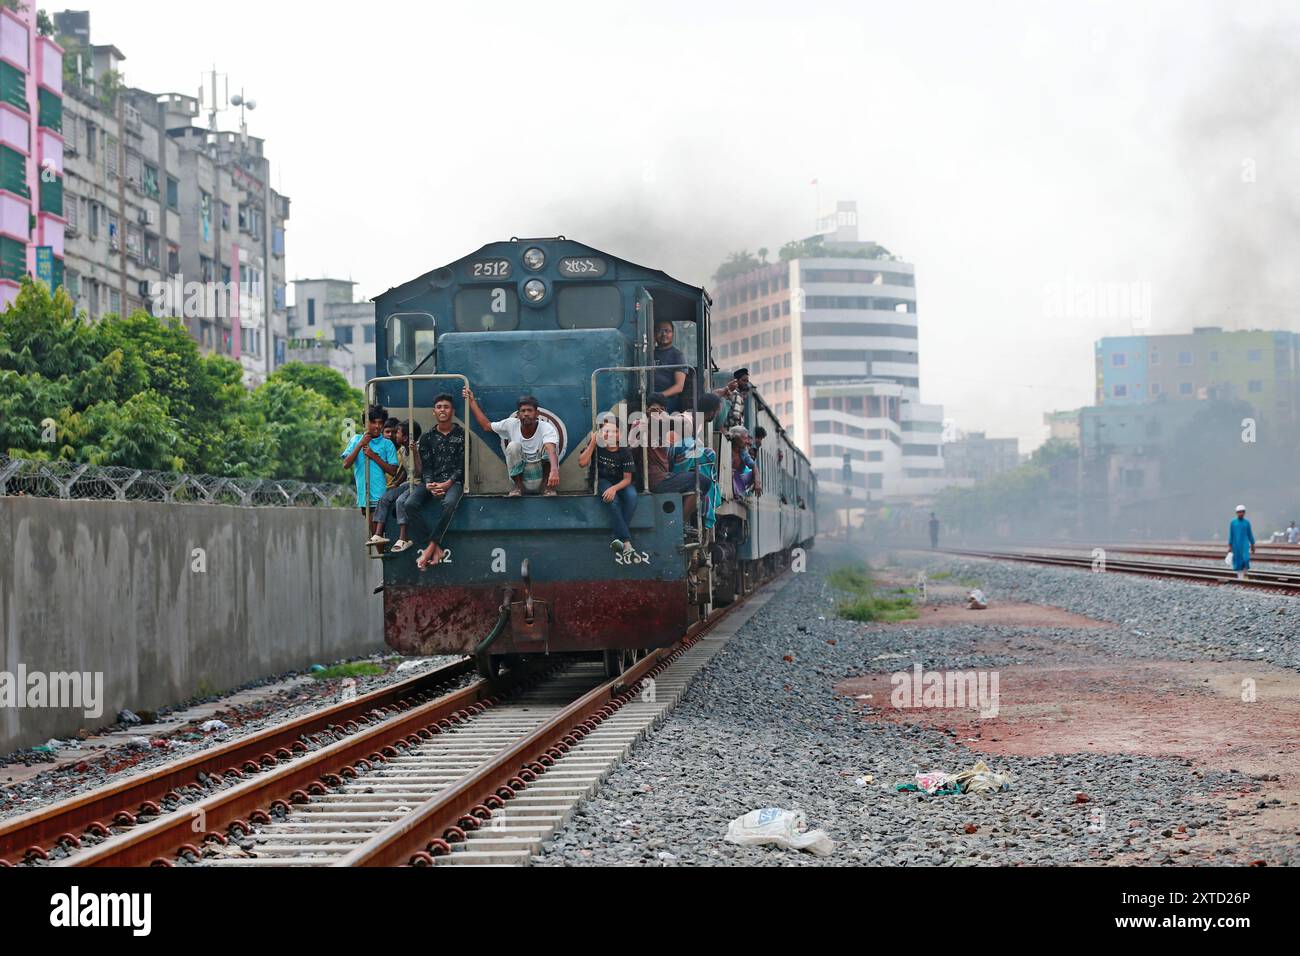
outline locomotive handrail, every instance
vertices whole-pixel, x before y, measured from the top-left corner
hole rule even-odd
[[[466,389],[470,386],[467,376],[454,373],[433,373],[392,376],[381,376],[367,380],[365,388],[366,409],[365,414],[369,415],[369,408],[376,404],[377,392],[374,387],[382,383],[406,381],[408,396],[407,414],[408,430],[407,436],[408,462],[408,482],[413,490],[416,483],[415,476],[414,445],[409,424],[413,419],[415,410],[414,399],[414,381],[430,381],[442,379],[453,379],[461,381]],[[467,432],[464,447],[464,464],[463,497],[470,493],[470,480],[469,455],[470,443]],[[369,530],[371,519],[370,468],[366,467],[365,473],[366,521]]]
[[[620,373],[635,372],[640,373],[639,378],[641,393],[641,413],[645,415],[645,407],[648,399],[647,380],[645,373],[660,370],[685,370],[689,373],[695,367],[688,364],[673,365],[630,366],[597,368],[593,370],[591,378],[592,440],[596,438],[598,415],[603,414],[598,410],[597,397],[597,377],[603,373]],[[699,476],[699,469],[692,469],[695,476],[695,491],[697,502],[695,514],[698,539],[703,544],[703,503],[700,499]],[[649,493],[649,445],[648,441],[642,445],[643,471],[646,482],[646,489]],[[693,426],[698,425],[698,390],[692,387],[691,394],[692,405],[691,409]],[[647,423],[646,436],[651,432]],[[692,436],[699,443],[699,436]]]

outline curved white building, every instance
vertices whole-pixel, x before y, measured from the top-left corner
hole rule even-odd
[[[778,411],[830,492],[842,492],[845,455],[850,463],[853,493],[875,499],[924,497],[943,487],[942,407],[921,402],[915,267],[888,254],[876,244],[857,240],[856,203],[840,202],[815,236],[788,249],[792,257],[728,279],[716,288],[713,318],[715,358],[727,372],[746,366],[760,392]]]

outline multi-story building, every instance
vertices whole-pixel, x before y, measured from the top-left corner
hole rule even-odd
[[[946,475],[951,478],[967,478],[979,483],[998,474],[1013,470],[1020,464],[1019,443],[1017,438],[990,438],[983,432],[969,432],[943,445],[943,452]]]
[[[63,212],[64,161],[61,131],[63,120],[63,51],[53,39],[37,33],[35,4],[28,3],[15,10],[0,6],[0,309],[13,302],[25,276],[34,275],[55,287],[63,282],[65,243]]]
[[[1079,444],[1080,434],[1080,409],[1057,411],[1044,413],[1043,422],[1049,429],[1048,440],[1060,440],[1075,445]]]
[[[289,307],[288,326],[291,339],[291,354],[300,360],[318,362],[338,368],[355,388],[364,388],[366,381],[375,377],[377,365],[375,348],[374,305],[367,301],[354,301],[354,281],[327,279],[294,280],[294,305]],[[335,347],[325,349],[322,354],[321,345]]]
[[[746,367],[764,399],[770,403],[823,480],[840,483],[845,455],[851,463],[853,485],[875,499],[924,497],[945,486],[942,450],[942,407],[921,403],[914,268],[874,243],[858,241],[856,202],[841,202],[820,221],[814,237],[786,245],[778,263],[765,263],[721,281],[713,296],[712,337],[715,358],[727,371]]]
[[[1124,406],[1156,401],[1180,401],[1241,399],[1250,402],[1263,418],[1275,415],[1279,421],[1294,422],[1300,412],[1300,334],[1276,331],[1225,331],[1217,327],[1195,328],[1191,334],[1110,337],[1100,339],[1095,348],[1098,406]]]
[[[77,32],[65,38],[67,67],[58,71],[66,97],[58,119],[61,165],[41,172],[42,180],[58,178],[57,197],[53,186],[47,203],[67,237],[60,240],[56,270],[76,304],[94,320],[106,314],[143,309],[180,318],[205,353],[222,353],[242,363],[247,384],[256,385],[286,359],[287,321],[284,246],[290,200],[271,189],[269,167],[261,138],[196,126],[201,111],[198,99],[177,93],[159,94],[124,86],[120,70],[125,57],[115,46],[82,44],[78,36],[89,36],[89,18],[68,10],[54,21]]]

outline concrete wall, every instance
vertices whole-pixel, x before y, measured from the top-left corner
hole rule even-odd
[[[103,672],[104,714],[96,720],[85,717],[81,709],[21,708],[0,704],[0,753],[112,722],[120,708],[154,709],[198,695],[220,692],[256,678],[383,649],[381,597],[370,593],[382,579],[377,563],[364,556],[362,520],[354,509],[260,508],[0,497],[0,671]],[[206,571],[195,571],[194,548],[205,550]]]

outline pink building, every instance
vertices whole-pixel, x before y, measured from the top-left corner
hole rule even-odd
[[[13,301],[25,276],[38,274],[38,248],[48,247],[53,256],[48,265],[52,286],[62,285],[64,252],[62,98],[62,50],[52,39],[37,35],[34,3],[29,3],[19,13],[0,7],[0,309]]]

